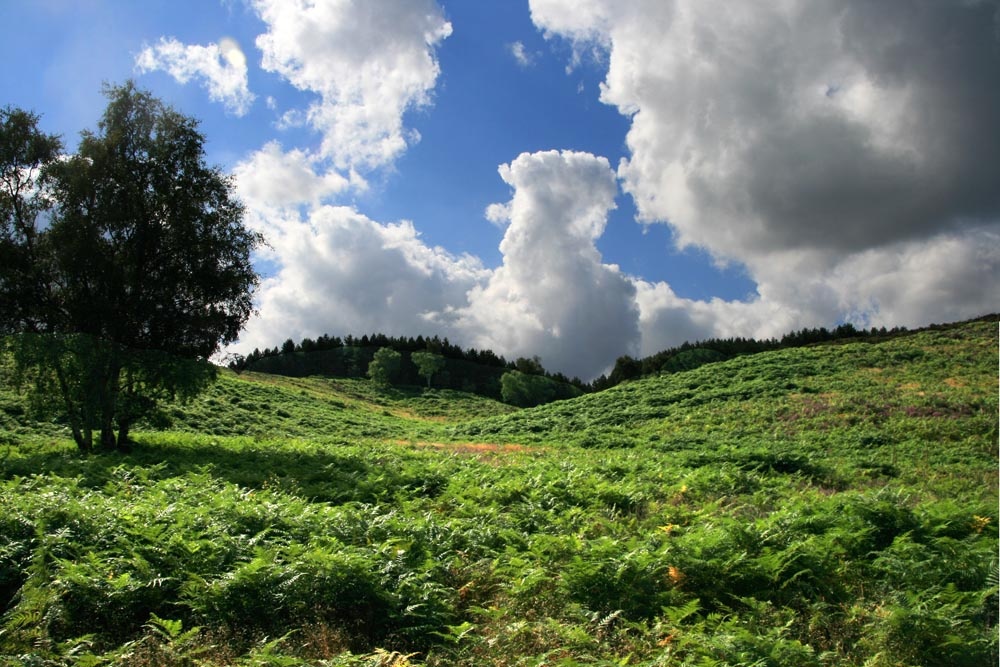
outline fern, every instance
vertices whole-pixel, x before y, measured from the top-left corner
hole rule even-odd
[[[783,351],[630,383],[570,402],[465,422],[448,419],[448,401],[435,398],[435,421],[410,419],[405,396],[375,396],[361,382],[332,383],[318,379],[226,378],[209,395],[170,414],[176,424],[203,432],[138,432],[139,445],[127,456],[72,457],[72,444],[18,434],[20,445],[0,454],[0,584],[7,600],[0,625],[0,664],[274,664],[338,666],[548,664],[797,665],[995,664],[998,590],[996,487],[982,482],[995,476],[996,409],[995,396],[996,327],[977,326],[958,339],[930,331],[906,342]],[[272,424],[264,403],[289,415]]]
[[[594,632],[596,637],[600,640],[605,640],[610,636],[614,628],[615,623],[622,615],[622,610],[619,609],[612,612],[599,619],[595,618]]]

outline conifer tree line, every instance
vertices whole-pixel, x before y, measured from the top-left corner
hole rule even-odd
[[[874,327],[870,329],[858,328],[848,322],[831,329],[825,327],[805,328],[785,334],[781,337],[761,340],[741,337],[714,338],[696,342],[687,342],[643,358],[636,358],[626,355],[618,358],[610,374],[601,376],[590,383],[589,390],[598,391],[615,386],[625,381],[662,373],[680,372],[696,368],[704,364],[749,354],[840,341],[863,339],[874,341],[882,340],[908,332],[907,327]]]
[[[905,327],[863,329],[847,323],[833,328],[804,328],[776,338],[760,340],[742,337],[716,338],[684,343],[643,358],[624,355],[618,358],[609,374],[602,375],[590,382],[547,371],[538,357],[522,357],[509,361],[491,350],[465,349],[437,336],[395,337],[378,333],[340,337],[326,334],[314,339],[308,337],[297,343],[292,338],[273,348],[256,349],[247,356],[234,355],[228,366],[238,372],[246,370],[294,376],[318,375],[360,377],[368,375],[367,369],[378,349],[390,349],[402,354],[396,384],[418,385],[423,381],[418,368],[409,358],[415,353],[428,352],[445,358],[446,367],[435,379],[434,386],[470,391],[523,406],[534,405],[610,388],[623,382],[657,374],[679,372],[742,355],[844,340],[864,339],[876,341],[908,332]]]
[[[289,338],[282,345],[272,348],[256,349],[247,356],[234,355],[228,366],[234,370],[256,370],[255,366],[263,359],[296,353],[311,353],[343,348],[390,348],[399,352],[427,351],[448,358],[468,361],[479,364],[501,368],[515,368],[517,363],[508,361],[489,350],[480,351],[473,348],[466,350],[449,342],[448,338],[418,336],[414,337],[393,337],[378,333],[357,337],[349,334],[342,338],[325,334],[314,339],[307,337],[297,343]]]
[[[245,370],[300,377],[312,375],[339,377],[368,377],[382,384],[419,385],[472,392],[525,407],[580,395],[589,389],[581,379],[547,371],[538,357],[523,357],[510,361],[490,350],[464,349],[439,336],[395,337],[377,333],[369,335],[337,337],[325,334],[315,339],[308,337],[297,343],[292,338],[273,348],[256,349],[247,356],[233,355],[228,366],[239,373]],[[387,355],[376,361],[381,350],[392,350],[400,355],[398,366]],[[392,364],[391,382],[385,372],[387,364]],[[505,396],[504,376],[508,389]]]

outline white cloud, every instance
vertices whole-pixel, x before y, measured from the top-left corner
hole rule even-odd
[[[684,342],[716,337],[750,336],[760,338],[775,337],[805,327],[828,326],[843,319],[865,327],[922,326],[932,322],[949,322],[992,312],[998,307],[994,287],[1000,283],[1000,234],[995,228],[981,227],[961,233],[946,232],[925,240],[903,242],[848,255],[829,270],[810,270],[810,256],[801,255],[790,273],[788,264],[777,264],[768,271],[759,271],[758,297],[748,302],[713,300],[699,301],[679,298],[667,284],[637,281],[643,356]]]
[[[519,66],[524,68],[529,67],[534,63],[534,56],[528,51],[523,43],[519,41],[516,41],[507,45],[508,50]]]
[[[280,340],[330,333],[382,332],[401,336],[441,330],[427,320],[465,303],[465,294],[489,275],[477,259],[425,245],[411,222],[379,223],[350,208],[330,205],[339,195],[367,188],[364,173],[391,165],[408,144],[419,141],[419,132],[402,124],[405,112],[428,105],[440,69],[433,50],[452,30],[438,6],[429,0],[399,2],[256,0],[252,4],[268,28],[257,40],[264,69],[281,75],[294,86],[317,97],[307,110],[293,108],[280,112],[276,125],[279,130],[307,125],[320,134],[319,146],[284,148],[273,140],[248,156],[234,170],[240,197],[247,205],[249,223],[266,235],[270,245],[261,255],[276,267],[258,292],[258,312],[232,350],[246,353],[256,347],[274,346]],[[278,114],[276,99],[268,106]]]
[[[988,84],[1000,58],[983,31],[982,4],[913,3],[913,17],[893,3],[829,5],[794,1],[750,5],[689,0],[533,0],[532,17],[548,36],[574,39],[574,59],[596,48],[606,50],[608,72],[601,98],[631,117],[628,158],[617,167],[624,189],[634,197],[643,223],[671,223],[682,243],[706,247],[719,262],[740,262],[757,283],[757,296],[745,302],[680,298],[669,285],[626,276],[596,250],[618,190],[615,172],[605,158],[570,151],[523,154],[498,171],[513,191],[510,200],[488,206],[484,217],[504,230],[501,267],[488,271],[479,260],[425,245],[411,222],[381,223],[329,201],[366,185],[360,174],[389,165],[419,135],[402,124],[406,111],[428,104],[439,73],[434,51],[452,28],[430,1],[387,7],[364,2],[258,2],[254,4],[269,28],[258,40],[266,67],[318,98],[302,117],[285,111],[288,126],[302,119],[323,137],[319,147],[285,149],[268,143],[236,168],[239,187],[256,227],[268,233],[277,270],[260,289],[260,311],[236,348],[241,351],[323,333],[438,333],[461,345],[492,349],[508,357],[539,354],[547,368],[591,379],[624,353],[646,355],[686,341],[718,336],[776,336],[804,326],[828,326],[844,318],[869,326],[916,325],[965,317],[999,309],[993,287],[1000,277],[1000,192],[989,186],[998,181],[1000,91]],[[935,37],[946,28],[959,37],[948,47]]]
[[[235,167],[233,173],[237,180],[239,195],[249,208],[258,211],[304,204],[315,204],[346,189],[349,184],[349,180],[333,170],[323,175],[316,174],[315,160],[302,150],[296,149],[284,152],[278,142],[271,141]]]
[[[770,338],[805,326],[796,319],[799,315],[770,300],[757,299],[749,302],[725,301],[717,298],[706,301],[688,299],[677,296],[668,284],[661,282],[655,284],[636,279],[636,298],[640,313],[641,355],[648,356],[686,342],[692,342],[714,338],[747,337]]]
[[[298,210],[271,199],[265,223],[279,270],[263,284],[258,296],[259,315],[251,320],[234,351],[246,353],[257,347],[271,347],[288,337],[377,332],[399,335],[434,332],[466,347],[488,348],[509,357],[541,355],[546,368],[590,379],[608,369],[618,355],[638,352],[639,336],[635,285],[615,267],[603,264],[594,242],[602,235],[617,192],[615,177],[606,159],[583,153],[550,151],[523,155],[498,170],[514,191],[510,202],[490,208],[509,222],[502,243],[503,264],[491,272],[472,256],[455,256],[440,248],[425,245],[411,222],[378,223],[349,208],[315,204]],[[273,146],[268,160],[283,157]]]
[[[451,33],[451,26],[433,0],[396,0],[376,3],[363,0],[315,0],[255,0],[252,4],[267,26],[267,32],[257,37],[257,46],[263,52],[262,68],[281,75],[300,90],[315,93],[319,99],[308,108],[308,123],[323,136],[318,154],[342,170],[370,170],[391,164],[418,135],[403,130],[403,116],[406,111],[428,105],[440,69],[433,50]]]
[[[185,45],[173,38],[161,38],[157,45],[144,48],[136,58],[135,65],[139,73],[161,70],[165,71],[182,85],[193,79],[199,79],[208,92],[211,100],[223,103],[228,111],[239,117],[247,113],[255,97],[248,89],[247,66],[246,59],[238,44],[232,38],[222,38],[218,44],[212,43],[206,46],[194,45]]]
[[[456,328],[477,347],[493,349],[511,357],[539,355],[547,368],[590,379],[608,368],[617,356],[638,349],[637,311],[634,300],[635,287],[615,266],[603,264],[595,242],[603,233],[618,188],[607,159],[585,153],[548,151],[521,155],[511,163],[500,166],[500,175],[514,190],[509,203],[490,207],[491,220],[503,215],[510,221],[500,247],[504,263],[491,274],[489,282],[471,289],[468,306],[453,313]]]
[[[681,300],[665,285],[639,284],[644,350],[669,327],[712,335],[779,334],[788,329],[851,318],[859,322],[912,325],[976,315],[1000,307],[995,290],[1000,263],[997,253],[980,249],[983,243],[995,242],[1000,216],[1000,87],[995,84],[1000,62],[995,30],[1000,13],[992,3],[886,2],[817,3],[808,1],[736,3],[701,0],[531,0],[532,18],[548,37],[566,37],[580,50],[597,46],[608,51],[608,69],[600,98],[632,119],[626,142],[631,155],[618,166],[624,189],[633,196],[643,223],[670,223],[681,242],[707,248],[719,261],[741,261],[758,284],[759,298],[745,304]]]
[[[548,0],[543,2],[529,1],[531,18],[535,25],[542,29],[546,37],[565,36],[578,44],[594,43],[608,45],[611,28],[611,19],[617,8],[600,0]],[[666,6],[664,2],[647,3],[647,9],[654,9],[655,5]],[[618,10],[629,11],[627,3],[622,3]]]
[[[486,219],[497,227],[504,228],[510,222],[511,212],[509,204],[495,203],[488,205],[485,211],[485,215]]]
[[[239,342],[230,349],[245,354],[253,349],[273,346],[290,337],[296,340],[328,333],[336,334],[381,332],[390,335],[414,335],[441,331],[438,326],[427,323],[430,316],[464,301],[466,292],[487,276],[479,261],[469,256],[454,256],[442,249],[425,245],[410,221],[381,224],[347,207],[318,206],[306,218],[286,216],[282,232],[272,242],[275,255],[280,258],[281,267],[275,275],[263,282],[258,294],[259,315],[251,319]]]
[[[945,232],[926,241],[904,242],[889,248],[867,251],[850,256],[832,272],[832,283],[836,292],[842,296],[844,307],[856,307],[851,319],[873,326],[919,326],[929,322],[948,322],[997,311],[997,287],[1000,283],[1000,230],[993,226],[957,232]]]

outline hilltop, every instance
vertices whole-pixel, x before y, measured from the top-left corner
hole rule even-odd
[[[0,396],[5,437],[0,451],[0,604],[3,608],[0,662],[49,664],[522,665],[983,665],[997,662],[997,550],[998,330],[996,321],[981,320],[877,339],[768,351],[622,383],[610,389],[530,409],[517,409],[483,397],[447,390],[377,387],[365,380],[224,373],[208,392],[188,403],[171,404],[138,431],[132,453],[78,457],[60,424],[32,422],[30,409],[8,388]]]

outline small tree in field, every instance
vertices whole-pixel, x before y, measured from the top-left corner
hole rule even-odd
[[[503,401],[509,404],[524,407],[531,407],[559,400],[571,398],[581,395],[581,390],[573,385],[557,381],[551,378],[540,375],[528,374],[515,370],[505,372],[501,378],[501,396]]]
[[[249,257],[263,239],[243,226],[243,206],[234,198],[232,179],[204,162],[204,140],[195,120],[169,108],[159,100],[129,84],[105,89],[109,102],[96,133],[84,131],[76,155],[59,158],[59,141],[38,131],[37,116],[9,108],[0,115],[0,227],[0,330],[9,336],[21,374],[61,398],[78,448],[88,452],[93,446],[92,432],[98,430],[104,448],[124,447],[132,424],[165,395],[196,393],[214,377],[215,368],[206,360],[224,344],[234,341],[252,311],[252,293],[259,280]]]
[[[411,359],[416,366],[420,375],[426,378],[427,382],[427,387],[430,388],[433,375],[437,373],[445,368],[445,359],[443,356],[429,352],[423,352],[419,351],[411,353]]]
[[[387,347],[383,347],[376,351],[372,360],[369,365],[367,373],[370,378],[377,384],[384,386],[388,386],[396,376],[399,370],[401,362],[401,354],[393,349]]]

